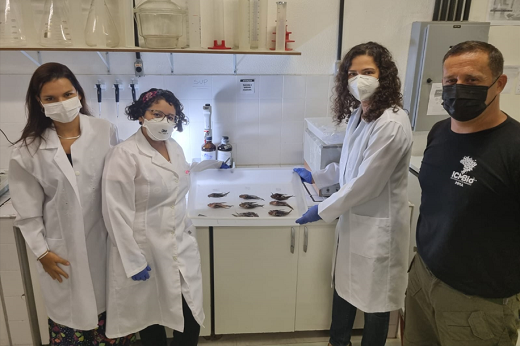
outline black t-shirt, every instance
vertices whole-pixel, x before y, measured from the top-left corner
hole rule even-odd
[[[471,134],[456,134],[451,129],[451,122],[449,118],[436,124],[429,133],[427,146],[419,174],[422,196],[417,232],[418,252],[433,274],[448,285],[466,294],[490,298],[505,298],[520,293],[520,123],[508,116],[507,120],[494,128]]]

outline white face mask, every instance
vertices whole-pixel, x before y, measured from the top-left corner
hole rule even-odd
[[[152,140],[157,141],[163,141],[168,140],[171,136],[176,125],[168,123],[166,119],[159,120],[155,119],[151,120],[144,119],[143,127],[147,129],[147,133]]]
[[[348,80],[348,87],[351,94],[359,101],[364,101],[370,98],[374,94],[376,90],[379,86],[379,80],[375,77],[364,75],[358,75]]]
[[[50,118],[55,121],[62,123],[68,123],[73,121],[77,116],[82,106],[80,101],[77,96],[72,98],[65,101],[46,104],[42,104],[46,116]]]

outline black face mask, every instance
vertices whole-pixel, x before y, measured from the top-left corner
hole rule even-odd
[[[485,103],[487,96],[488,89],[492,87],[498,79],[498,78],[489,86],[456,84],[443,86],[443,92],[442,96],[444,109],[448,112],[451,117],[458,121],[463,122],[471,120],[476,118],[494,101],[496,97],[488,104]]]

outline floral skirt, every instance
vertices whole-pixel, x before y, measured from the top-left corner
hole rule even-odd
[[[136,338],[134,333],[128,336],[115,339],[108,339],[105,335],[106,312],[104,312],[98,316],[98,327],[95,329],[86,331],[76,330],[56,323],[49,318],[48,320],[50,339],[49,346],[128,346],[135,342]]]

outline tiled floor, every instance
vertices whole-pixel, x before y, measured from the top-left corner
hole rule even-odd
[[[201,337],[199,341],[199,345],[206,346],[261,346],[265,345],[274,346],[283,346],[287,345],[294,346],[327,346],[328,340],[328,331],[324,331],[322,332],[305,332],[287,333],[265,334],[252,334],[230,335],[225,335],[217,340],[206,340],[205,338]],[[400,346],[401,344],[400,339],[388,339],[386,346]],[[352,341],[353,346],[361,346],[361,336],[359,332],[358,335],[353,336]],[[136,342],[135,346],[141,346],[140,342]]]

